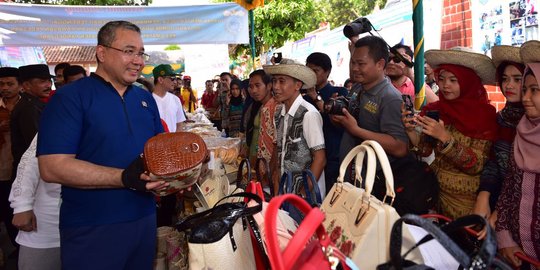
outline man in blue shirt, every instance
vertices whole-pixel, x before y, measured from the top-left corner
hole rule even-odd
[[[323,121],[323,130],[326,149],[326,157],[327,163],[325,169],[325,180],[327,193],[331,189],[339,174],[339,149],[344,130],[342,127],[334,125],[330,120],[329,115],[322,110],[324,103],[333,98],[339,96],[347,96],[348,92],[346,88],[342,87],[334,87],[327,81],[331,72],[332,66],[331,60],[329,56],[320,52],[314,52],[307,57],[305,65],[315,72],[317,79],[314,91],[309,91],[304,95],[304,99],[312,104],[321,112]]]
[[[39,129],[37,154],[41,176],[45,181],[62,184],[62,200],[60,212],[61,257],[63,269],[152,269],[155,250],[156,228],[155,202],[152,194],[146,191],[163,189],[167,184],[162,181],[152,181],[145,172],[141,156],[146,140],[163,131],[157,106],[150,93],[131,84],[137,79],[147,57],[139,28],[130,22],[122,21],[111,21],[99,30],[96,51],[98,66],[95,73],[63,87],[53,97],[43,113]]]

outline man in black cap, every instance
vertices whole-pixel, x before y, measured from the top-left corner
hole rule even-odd
[[[41,99],[48,97],[51,90],[52,82],[51,80],[54,76],[50,74],[48,66],[44,64],[35,64],[33,65],[21,66],[19,69],[19,80],[22,85],[23,90],[20,101],[12,111],[10,124],[11,130],[12,153],[13,157],[12,180],[15,178],[18,165],[22,156],[32,141],[38,130],[40,116],[46,104]]]
[[[20,94],[21,86],[18,81],[19,71],[17,68],[9,67],[2,67],[0,70],[0,153],[0,221],[5,223],[12,245],[16,246],[15,239],[18,230],[12,225],[13,211],[10,206],[8,199],[13,181],[11,176],[13,159],[11,151],[10,120],[11,113],[20,99]]]

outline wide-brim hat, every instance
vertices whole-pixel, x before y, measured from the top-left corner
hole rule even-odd
[[[34,64],[32,65],[28,65],[19,67],[19,78],[21,82],[27,81],[34,78],[46,79],[50,79],[55,77],[56,76],[50,74],[49,68],[47,65],[43,64]]]
[[[314,87],[316,83],[317,78],[315,73],[308,67],[296,61],[289,59],[282,59],[280,63],[275,65],[267,65],[263,66],[264,71],[269,74],[274,75],[286,75],[299,80],[303,82],[302,89],[308,89]]]
[[[509,62],[522,63],[522,61],[520,55],[520,48],[506,45],[499,45],[491,48],[491,56],[494,66],[497,67],[502,63],[505,62]]]
[[[473,70],[480,78],[483,84],[488,85],[495,85],[496,81],[496,69],[491,59],[485,55],[473,52],[471,49],[462,47],[456,47],[449,50],[429,50],[425,52],[425,58],[428,63],[433,69],[437,69],[441,64],[451,64],[466,67]]]
[[[522,44],[520,51],[521,60],[525,63],[531,63],[540,62],[540,41],[536,40],[531,40]]]

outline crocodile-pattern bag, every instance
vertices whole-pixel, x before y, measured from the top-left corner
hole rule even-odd
[[[163,133],[150,138],[146,143],[144,147],[144,158],[146,167],[152,178],[155,179],[164,180],[169,182],[169,186],[165,191],[160,191],[157,195],[164,196],[173,193],[190,186],[197,182],[201,172],[203,162],[208,158],[208,151],[205,143],[199,135],[187,132],[177,132],[173,133]]]

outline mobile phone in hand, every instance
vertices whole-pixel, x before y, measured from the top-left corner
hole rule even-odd
[[[407,117],[413,117],[414,115],[414,106],[411,98],[410,95],[408,95],[404,94],[403,96],[402,94],[402,98],[405,106],[405,110],[410,112],[411,113],[407,114]]]
[[[439,111],[436,110],[426,111],[426,116],[431,118],[438,122],[439,120]]]

